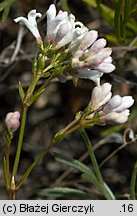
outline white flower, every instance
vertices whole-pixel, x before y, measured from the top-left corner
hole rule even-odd
[[[112,97],[104,107],[101,114],[101,121],[105,123],[112,124],[125,123],[128,119],[129,114],[130,116],[130,112],[128,108],[129,108],[133,105],[134,101],[134,100],[131,96],[127,96],[121,97],[118,95],[116,95]]]
[[[111,91],[112,85],[109,83],[105,83],[101,86],[97,86],[93,89],[91,97],[90,105],[92,109],[97,110],[99,108],[100,108],[107,103],[110,99],[112,94]]]
[[[50,41],[55,44],[57,49],[58,49],[73,41],[75,39],[85,31],[88,29],[80,22],[75,22],[75,16],[72,14],[68,15],[68,14],[66,11],[64,12],[60,10],[57,15],[55,4],[52,4],[47,11],[47,40]]]
[[[39,17],[39,18],[43,15],[40,13],[36,13],[36,12],[35,8],[34,10],[31,10],[28,14],[27,18],[23,17],[19,17],[13,20],[17,23],[18,22],[23,25],[24,25],[29,29],[36,39],[40,41],[41,39],[41,38],[37,25],[36,18]]]
[[[20,125],[20,120],[19,122],[20,117],[20,113],[17,111],[13,112],[10,112],[6,115],[5,122],[8,128],[14,130],[12,131],[16,131]]]

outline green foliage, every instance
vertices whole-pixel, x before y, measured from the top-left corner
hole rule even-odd
[[[68,157],[58,154],[55,154],[57,155],[56,160],[61,163],[66,165],[80,172],[81,174],[81,178],[85,180],[85,181],[93,184],[98,188],[102,195],[104,195],[104,197],[108,199],[108,198],[111,199],[115,199],[114,196],[108,187],[103,180],[101,182],[98,178],[94,172],[94,171],[84,164],[78,160]]]
[[[128,30],[131,29],[136,32],[136,29],[134,29],[135,26],[135,28],[137,27],[137,23],[132,17],[133,13],[134,15],[135,8],[137,5],[133,4],[136,2],[133,0],[115,0],[115,15],[114,20],[115,28],[115,32],[119,42],[126,42],[128,38]]]
[[[70,10],[68,5],[67,0],[60,0],[61,5],[62,9],[70,13]]]
[[[100,0],[80,0],[88,4],[92,7],[96,8],[99,12],[104,21],[105,21],[114,29],[115,33],[110,35],[110,34],[104,36],[108,39],[108,40],[114,43],[129,43],[133,40],[137,33],[137,22],[134,17],[134,15],[136,12],[137,5],[137,1],[135,0],[113,0],[114,4],[111,5],[111,7],[101,2],[103,1]],[[60,0],[63,9],[69,11],[68,2],[67,0]]]
[[[91,180],[89,181],[96,185],[98,185],[98,182],[96,177],[93,171],[87,166],[78,160],[74,159],[70,157],[64,156],[59,154],[55,154],[57,155],[56,160],[59,162],[71,167],[72,168],[82,173],[83,174],[85,174],[88,178],[89,179]]]
[[[57,198],[58,197],[67,197],[74,198],[74,197],[78,199],[96,199],[93,196],[88,193],[81,191],[81,190],[68,187],[52,187],[54,188],[50,188],[39,190],[37,193],[38,195],[43,196],[53,196]]]
[[[92,7],[96,7],[97,6],[96,1],[97,0],[81,0],[84,2],[92,6]]]
[[[10,9],[12,5],[16,0],[3,0],[1,4],[0,2],[0,12],[4,11],[3,12],[2,17],[2,21],[5,22],[9,13]]]

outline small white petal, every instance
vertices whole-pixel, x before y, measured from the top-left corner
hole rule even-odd
[[[100,64],[96,67],[94,68],[104,73],[109,73],[113,71],[114,69],[115,71],[115,66],[113,64],[109,63],[104,63],[104,62]]]
[[[103,62],[104,63],[112,63],[113,60],[111,56],[107,57]]]
[[[36,19],[37,17],[41,18],[42,14],[40,13],[36,13],[36,12],[35,8],[34,10],[32,10],[29,12],[27,18],[28,16],[28,22],[32,24],[30,25],[35,25],[36,23]]]
[[[17,24],[18,22],[23,25],[27,25],[28,20],[24,17],[17,17],[19,18],[15,18],[14,20]]]
[[[56,20],[60,20],[61,21],[67,18],[68,16],[68,12],[64,11],[64,12],[60,10],[56,17]]]
[[[47,11],[47,22],[49,22],[55,18],[56,14],[56,8],[54,4],[53,5],[52,3]]]
[[[131,115],[130,114],[130,111],[131,110],[127,109],[121,113],[127,116]]]
[[[42,15],[40,13],[36,13],[36,12],[35,8],[34,10],[31,10],[28,14],[28,19],[27,19],[23,17],[19,17],[13,20],[17,23],[18,21],[19,23],[24,25],[29,29],[36,39],[42,38],[41,37],[39,33],[39,31],[37,25],[36,19],[37,17],[41,17]]]

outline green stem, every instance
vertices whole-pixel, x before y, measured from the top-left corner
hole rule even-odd
[[[9,132],[11,131],[7,131],[7,134],[5,134],[5,141],[6,145],[5,154],[3,160],[4,171],[4,175],[6,186],[7,191],[9,190],[10,186],[10,174],[9,163],[10,149],[11,141],[12,137],[12,133]]]
[[[27,108],[27,103],[30,98],[31,98],[36,86],[38,81],[39,81],[40,77],[39,75],[35,76],[34,76],[29,87],[27,91],[26,96],[24,100],[22,116],[21,124],[20,129],[19,137],[18,141],[16,154],[14,163],[13,168],[12,176],[15,176],[18,168],[19,162],[21,151],[22,145],[24,134],[25,127],[27,114],[28,106]]]
[[[136,200],[136,187],[137,173],[137,161],[134,166],[134,167],[131,179],[130,188],[130,196],[132,200]]]
[[[49,144],[41,153],[30,166],[24,174],[19,181],[16,186],[16,190],[18,190],[27,178],[31,172],[34,168],[46,154],[51,147],[57,143],[58,142],[54,142],[54,139],[53,141],[49,143]]]
[[[79,129],[80,125],[75,123],[78,121],[75,120],[73,121],[67,126],[62,130],[57,133],[53,139],[48,145],[40,154],[30,166],[24,174],[19,181],[16,186],[17,191],[18,190],[27,178],[31,172],[40,161],[47,153],[51,148],[54,145],[58,143],[64,139],[67,135],[73,132],[78,129]],[[71,126],[73,125],[74,127]]]
[[[113,194],[106,184],[104,182],[99,168],[94,152],[92,147],[91,142],[87,134],[85,129],[82,126],[80,129],[80,132],[82,136],[84,141],[85,141],[88,151],[91,161],[93,165],[94,172],[96,173],[96,176],[98,180],[100,186],[100,190],[106,198],[107,199],[112,200],[116,199],[115,198]]]
[[[75,126],[79,125],[78,124],[78,120],[75,119],[64,128],[60,130],[57,134],[63,134],[70,133],[71,128],[73,130]]]
[[[16,154],[13,168],[12,176],[15,176],[18,168],[20,156],[22,145],[24,134],[26,119],[28,107],[24,106],[23,109],[21,124],[19,137],[18,141]]]

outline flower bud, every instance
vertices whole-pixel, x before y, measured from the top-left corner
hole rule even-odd
[[[101,118],[100,117],[101,122],[110,124],[114,125],[115,124],[125,123],[128,119],[130,112],[128,108],[129,108],[133,105],[134,101],[134,99],[130,96],[121,97],[118,95],[114,95],[104,107],[102,111],[100,112]]]
[[[20,117],[20,113],[17,111],[13,112],[9,112],[6,116],[5,121],[7,128],[12,129],[10,130],[16,131],[20,125],[20,120],[19,122]]]
[[[110,99],[112,94],[111,91],[111,87],[112,87],[110,83],[105,83],[101,86],[97,86],[93,89],[91,97],[90,106],[91,104],[92,109],[96,110],[106,104]]]
[[[103,110],[105,113],[109,113],[110,112],[114,109],[121,105],[122,101],[122,98],[118,95],[116,95],[112,97],[106,105]]]
[[[98,36],[98,32],[94,30],[90,30],[92,31],[87,32],[84,36],[80,45],[78,48],[78,50],[85,50],[93,44],[96,40]]]
[[[103,38],[99,38],[101,39],[96,40],[93,44],[89,50],[89,52],[93,53],[97,53],[100,49],[103,49],[106,45],[106,40]]]
[[[114,109],[112,110],[118,112],[122,112],[133,105],[134,101],[135,100],[131,97],[133,96],[126,96],[122,97],[122,100],[120,105]]]
[[[128,115],[127,115],[124,113],[123,113],[112,112],[102,117],[101,119],[104,123],[112,125],[125,123],[128,119]]]

